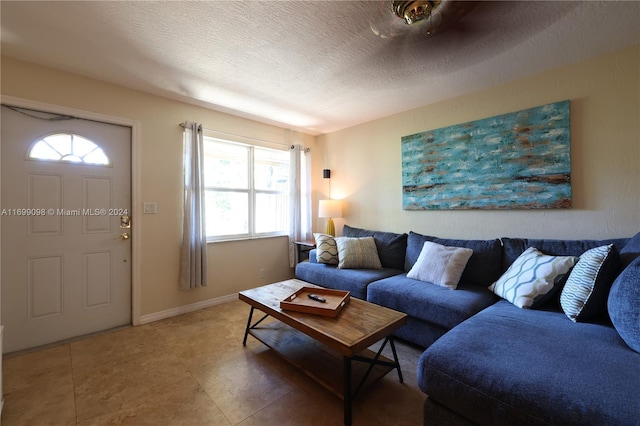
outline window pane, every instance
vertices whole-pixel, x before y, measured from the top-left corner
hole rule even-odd
[[[40,141],[34,146],[29,155],[30,158],[40,159],[45,160],[60,160],[62,155],[44,141]]]
[[[72,151],[73,155],[81,158],[83,157],[92,151],[97,148],[96,144],[80,136],[76,135],[72,135]]]
[[[109,165],[109,158],[105,155],[104,151],[93,142],[83,137],[72,134],[56,134],[45,137],[35,144],[29,154],[29,158],[77,163],[82,163],[100,165]]]
[[[47,137],[43,139],[58,152],[63,155],[68,154],[72,152],[72,144],[71,146],[72,134],[55,134]]]
[[[230,144],[211,139],[205,143],[205,186],[210,187],[237,189],[248,189],[249,185],[249,176],[248,172],[249,168],[248,156],[250,148],[246,146]]]
[[[257,233],[266,233],[282,231],[288,231],[289,215],[289,199],[288,194],[272,194],[256,193],[256,199],[255,220]]]
[[[109,165],[109,160],[101,148],[96,148],[88,154],[83,157],[83,160],[85,163],[103,165]]]
[[[255,147],[254,152],[254,171],[255,189],[260,190],[267,190],[288,191],[289,167],[289,161],[290,155],[288,151],[276,150]]]
[[[248,221],[248,193],[206,191],[206,224],[208,236],[216,236],[246,234],[249,232]]]
[[[80,158],[74,155],[66,155],[62,157],[62,161],[66,161],[76,163],[82,163],[82,158]]]

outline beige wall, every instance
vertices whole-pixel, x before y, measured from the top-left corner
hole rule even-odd
[[[399,232],[412,231],[452,238],[488,238],[502,236],[585,238],[628,236],[640,230],[640,93],[639,46],[631,49],[417,109],[315,138],[298,133],[292,137],[312,149],[314,212],[318,200],[330,196],[345,199],[344,218],[335,220],[338,233],[345,222],[358,227]],[[225,296],[256,285],[289,278],[293,273],[288,266],[286,238],[278,238],[209,244],[210,287],[182,292],[178,288],[181,212],[181,130],[177,124],[185,120],[201,121],[208,128],[266,140],[288,142],[291,136],[287,130],[42,67],[2,57],[1,94],[139,121],[140,125],[140,201],[157,201],[158,214],[141,216],[141,303],[141,315],[147,315]],[[573,209],[538,211],[402,211],[400,140],[402,136],[553,102],[564,99],[571,99],[572,169]],[[322,168],[332,169],[332,180],[321,179]],[[314,230],[324,229],[324,219],[314,219]],[[266,269],[266,278],[259,278],[259,269]]]
[[[158,213],[154,215],[141,215],[141,223],[133,224],[141,228],[140,273],[140,312],[143,316],[233,294],[240,290],[293,277],[293,271],[289,267],[287,238],[272,238],[249,241],[224,242],[209,244],[209,287],[184,292],[178,289],[181,231],[181,180],[182,132],[178,124],[186,120],[202,122],[204,127],[269,141],[289,143],[293,140],[313,148],[315,137],[302,134],[291,134],[288,130],[225,114],[82,77],[2,57],[1,94],[39,102],[139,121],[140,125],[140,201],[156,201]],[[260,278],[259,269],[265,269],[265,278]]]
[[[318,137],[318,146],[325,154],[322,166],[332,170],[331,197],[345,199],[345,218],[335,222],[338,233],[345,222],[353,226],[399,232],[412,231],[450,238],[486,238],[508,236],[558,238],[594,238],[630,236],[640,231],[640,93],[639,46],[626,50],[445,101]],[[537,106],[566,99],[571,100],[571,155],[573,208],[564,210],[458,211],[402,211],[401,137],[429,130]],[[325,185],[318,197],[326,197],[329,189]]]

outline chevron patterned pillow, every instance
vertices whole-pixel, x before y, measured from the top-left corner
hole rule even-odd
[[[316,243],[316,258],[318,263],[333,265],[338,265],[338,251],[336,242],[333,236],[325,234],[317,233],[313,233]]]

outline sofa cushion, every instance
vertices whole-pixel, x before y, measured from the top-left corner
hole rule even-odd
[[[490,291],[521,308],[534,308],[544,303],[553,293],[575,264],[579,258],[572,256],[550,256],[543,253],[534,247],[530,247],[522,253],[496,282],[489,286]]]
[[[640,352],[640,257],[637,257],[616,279],[613,284],[608,299],[608,313],[615,328],[627,345],[637,352]],[[640,371],[636,374],[640,375]]]
[[[579,256],[588,250],[601,246],[612,244],[622,253],[622,249],[628,244],[629,238],[598,240],[564,240],[542,239],[510,238],[502,238],[503,250],[503,260],[502,264],[505,271],[528,247],[534,247],[543,252],[549,255],[560,256]]]
[[[498,298],[484,287],[461,282],[456,290],[451,292],[448,288],[408,278],[406,273],[371,283],[367,288],[367,301],[404,312],[411,316],[447,329],[450,329],[498,300]]]
[[[309,251],[309,255],[308,262],[315,263],[319,263],[317,259],[317,249],[314,248]]]
[[[399,234],[389,232],[373,231],[344,225],[342,233],[343,237],[366,237],[370,236],[374,238],[382,266],[386,268],[403,269],[407,244],[407,233]]]
[[[619,247],[621,258],[623,268],[630,264],[634,259],[640,256],[640,232],[636,234],[636,235],[629,239],[625,246],[620,249]]]
[[[318,233],[313,233],[316,244],[316,248],[315,251],[317,264],[318,263],[337,265],[338,263],[338,254],[337,245],[334,237],[330,235]]]
[[[354,238],[348,237],[339,237],[334,240],[336,240],[338,251],[338,269],[381,269],[382,267],[378,254],[375,242],[373,237]]]
[[[473,250],[465,248],[449,247],[426,241],[420,254],[415,264],[407,274],[407,277],[446,287],[452,289],[456,289],[460,280],[463,271],[469,259],[473,253]]]
[[[393,335],[406,341],[410,342],[423,348],[430,346],[435,341],[449,330],[433,323],[410,316],[408,316],[407,319],[406,324],[393,332]]]
[[[296,265],[295,275],[298,279],[327,288],[349,291],[353,297],[365,300],[367,295],[367,287],[370,283],[402,273],[403,271],[390,268],[376,269],[338,269],[336,266],[309,262],[301,262]]]
[[[477,424],[525,424],[590,425],[637,424],[640,411],[640,355],[627,347],[612,327],[599,324],[570,322],[562,312],[519,309],[505,301],[499,301],[448,332],[423,353],[418,364],[418,382],[420,389],[437,402]]]
[[[569,275],[560,295],[560,304],[566,315],[573,321],[587,321],[598,317],[606,311],[606,303],[610,288],[619,271],[620,265],[620,257],[616,247],[611,244],[591,249],[581,255],[578,262]]]
[[[503,271],[502,266],[502,248],[500,240],[496,239],[490,240],[467,240],[445,239],[429,236],[422,235],[414,232],[410,232],[407,241],[407,247],[405,265],[405,271],[409,271],[413,266],[417,260],[423,247],[425,241],[429,241],[446,246],[461,247],[472,249],[473,253],[469,260],[461,277],[460,281],[486,287],[499,278]]]

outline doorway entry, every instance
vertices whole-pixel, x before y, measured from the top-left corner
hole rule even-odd
[[[132,224],[131,177],[132,127],[2,106],[2,177],[2,323],[4,327],[3,351],[9,353],[132,323],[132,252],[131,248]]]

